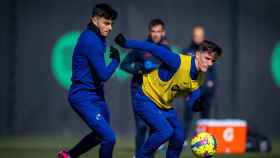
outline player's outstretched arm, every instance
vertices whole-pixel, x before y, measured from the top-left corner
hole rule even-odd
[[[108,80],[112,75],[118,66],[120,59],[118,50],[112,47],[110,49],[110,58],[112,59],[111,63],[107,66],[104,59],[103,52],[100,52],[100,48],[99,48],[91,43],[89,43],[85,45],[87,51],[86,53],[89,59],[91,64],[94,68],[99,79],[104,82]]]
[[[116,36],[115,41],[117,44],[125,48],[141,49],[145,51],[151,52],[153,56],[154,56],[160,60],[168,65],[174,71],[176,71],[180,65],[180,59],[179,55],[161,46],[159,46],[150,42],[146,41],[129,40],[125,38],[122,34],[118,34],[120,35]]]

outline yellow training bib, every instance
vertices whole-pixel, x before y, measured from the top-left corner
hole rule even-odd
[[[142,87],[144,94],[150,98],[159,108],[165,109],[169,109],[173,107],[172,103],[173,99],[177,97],[178,96],[187,95],[188,93],[193,91],[200,87],[203,83],[203,74],[199,73],[197,80],[192,80],[190,76],[191,60],[192,56],[180,54],[180,60],[181,62],[179,68],[171,78],[170,80],[166,81],[162,81],[159,76],[157,68],[149,73],[143,75],[143,80]]]

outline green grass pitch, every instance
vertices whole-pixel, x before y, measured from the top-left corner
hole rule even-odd
[[[55,158],[57,152],[61,149],[70,147],[78,141],[78,137],[72,138],[42,137],[0,137],[0,158]],[[273,149],[271,153],[264,154],[256,153],[252,153],[241,155],[218,155],[214,157],[219,158],[280,158],[280,143],[279,138],[276,142],[276,140],[272,141],[273,145]],[[121,138],[117,140],[114,152],[114,158],[132,158],[134,149],[133,148],[133,143],[132,139],[125,138]],[[81,156],[81,158],[98,158],[98,148],[96,148]],[[189,148],[187,148],[182,152],[181,158],[195,158],[191,153]],[[155,158],[165,158],[164,154],[158,151]]]

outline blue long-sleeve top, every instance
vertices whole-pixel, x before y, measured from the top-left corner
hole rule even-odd
[[[180,65],[180,56],[177,54],[161,46],[159,46],[150,42],[146,41],[127,40],[124,46],[127,48],[140,49],[142,50],[151,52],[153,56],[154,56],[159,59],[162,63],[159,68],[159,75],[160,79],[164,81],[168,81],[172,77],[179,67]],[[189,102],[188,106],[193,106],[194,102],[198,99],[201,93],[201,91],[199,87],[198,89],[192,92],[189,97]],[[193,80],[197,79],[198,73],[198,71],[195,64],[195,60],[194,56],[191,60],[191,66],[190,75]]]
[[[133,75],[133,77],[131,81],[131,94],[133,98],[135,96],[138,89],[141,84],[142,80],[142,75],[143,73],[147,73],[159,67],[159,66],[161,62],[156,58],[149,52],[137,49],[134,49],[126,55],[120,66],[121,69]],[[169,50],[171,49],[166,45],[161,43],[154,44],[161,46]],[[152,42],[152,43],[154,42],[150,39],[147,39],[147,41]]]
[[[81,34],[74,50],[72,61],[72,79],[71,77],[72,83],[69,92],[69,100],[82,99],[93,99],[87,96],[90,95],[96,95],[103,98],[103,83],[108,80],[116,69],[118,65],[118,61],[113,58],[111,62],[108,66],[105,63],[104,55],[106,47],[106,43],[105,38],[101,36],[97,28],[89,24],[85,30]]]

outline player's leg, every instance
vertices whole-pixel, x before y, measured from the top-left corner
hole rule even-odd
[[[102,158],[112,158],[112,155],[114,147],[116,141],[116,137],[114,132],[110,124],[110,115],[108,107],[105,101],[104,102],[100,102],[99,105],[100,106],[102,115],[106,121],[106,124],[102,126],[104,126],[104,128],[100,128],[99,132],[101,136],[101,146],[99,150],[99,157]],[[102,122],[98,122],[101,123],[102,125]]]
[[[71,157],[71,158],[75,158],[81,155],[97,145],[101,142],[99,138],[98,138],[96,133],[94,132],[92,132],[90,133],[81,139],[79,143],[77,144],[70,150],[68,152]]]
[[[71,155],[71,158],[75,158],[86,152],[100,143],[101,141],[97,133],[94,130],[80,140],[80,142],[74,146],[70,151],[69,149],[69,155]],[[82,113],[80,113],[78,109],[75,107],[79,106],[79,103],[75,103],[77,104],[72,104],[72,107],[77,114],[89,125],[84,117]],[[85,102],[84,104],[86,104]]]
[[[156,106],[152,101],[148,100],[143,100],[134,106],[134,110],[139,117],[144,120],[151,130],[150,134],[146,141],[141,147],[138,151],[136,155],[137,158],[150,158],[160,145],[162,144],[170,138],[173,132],[173,130],[169,123],[162,114],[162,111],[156,107]]]
[[[134,112],[134,116],[136,129],[135,142],[136,150],[135,148],[135,153],[137,153],[137,152],[144,143],[145,141],[146,135],[148,128],[147,124],[135,113],[135,110]],[[137,104],[138,100],[137,98],[133,98],[132,96],[132,104],[135,105]]]
[[[144,143],[145,141],[146,135],[148,128],[148,127],[144,121],[138,116],[135,113],[135,118],[136,130],[135,141],[136,149],[136,153]]]
[[[78,104],[72,104],[72,106],[75,110],[88,125],[93,131],[93,132],[89,134],[80,141],[74,148],[69,151],[71,158],[74,157],[73,158],[77,157],[90,149],[100,143],[101,143],[100,152],[100,157],[103,158],[108,158],[112,157],[112,153],[115,142],[115,135],[108,121],[109,117],[108,119],[109,114],[108,112],[106,103],[103,101],[96,102],[90,101],[85,101]]]
[[[166,156],[168,158],[179,158],[182,150],[185,138],[185,133],[181,122],[177,116],[177,113],[175,109],[169,110],[171,111],[166,112],[166,117],[168,121],[173,128],[173,134],[169,140],[169,142],[167,151]]]

